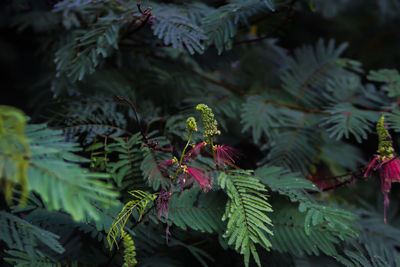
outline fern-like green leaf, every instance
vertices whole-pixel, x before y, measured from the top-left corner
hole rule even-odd
[[[330,108],[326,110],[333,115],[323,118],[322,125],[327,127],[327,131],[331,134],[328,136],[336,138],[338,140],[344,137],[347,139],[350,138],[351,133],[360,144],[364,138],[365,140],[371,131],[372,122],[375,122],[379,117],[373,112],[358,109],[349,103],[339,103]]]
[[[316,144],[321,143],[321,136],[311,127],[300,126],[293,129],[289,129],[273,135],[267,146],[270,150],[264,162],[266,162],[270,165],[282,166],[293,171],[300,172],[303,174],[308,174],[310,169],[319,153],[318,148]]]
[[[282,87],[288,94],[292,96],[295,102],[311,108],[322,107],[328,103],[332,98],[326,95],[330,95],[337,94],[337,89],[332,92],[328,85],[328,81],[334,80],[338,77],[354,77],[354,74],[346,69],[348,68],[353,71],[359,71],[359,63],[354,61],[339,58],[347,45],[343,44],[336,48],[333,40],[329,41],[327,45],[320,39],[315,48],[309,46],[305,46],[295,50],[294,57],[288,60],[289,69],[285,70],[281,77],[283,83]],[[343,87],[343,91],[349,89]]]
[[[111,251],[114,244],[118,247],[118,241],[119,237],[123,237],[124,228],[129,218],[136,209],[138,217],[137,221],[140,221],[148,205],[153,202],[156,198],[156,194],[149,194],[143,191],[139,190],[134,190],[130,192],[134,199],[125,204],[125,205],[121,211],[118,215],[114,220],[108,232],[107,238]]]
[[[111,156],[115,152],[118,156],[118,160],[111,162],[107,165],[107,170],[111,175],[117,185],[121,190],[126,187],[134,185],[136,190],[140,188],[138,187],[143,187],[144,182],[141,169],[140,168],[145,156],[148,154],[147,150],[143,147],[142,138],[139,132],[129,138],[121,138],[115,139],[112,143],[108,144],[105,148],[106,153]]]
[[[400,110],[396,109],[394,109],[392,113],[385,113],[385,121],[390,129],[392,129],[396,132],[400,132]]]
[[[50,259],[43,253],[37,250],[32,254],[27,253],[26,251],[16,250],[6,250],[7,256],[3,258],[7,262],[11,264],[15,267],[27,267],[25,266],[34,267],[50,267],[61,266],[61,264],[55,261]],[[77,262],[70,264],[62,264],[62,266],[69,267],[79,267]]]
[[[228,220],[227,227],[224,237],[228,239],[228,244],[233,246],[239,252],[244,255],[244,263],[248,267],[251,253],[258,266],[262,266],[255,246],[257,243],[267,250],[272,246],[267,235],[272,233],[269,227],[272,226],[271,219],[265,214],[272,211],[270,204],[267,201],[267,191],[257,178],[253,176],[252,171],[240,171],[238,170],[227,173],[221,172],[218,178],[218,184],[225,190],[228,195],[229,199],[226,205],[225,213],[222,220]]]
[[[312,227],[323,226],[326,228],[339,238],[343,240],[356,238],[358,236],[358,232],[355,228],[355,221],[356,217],[353,213],[333,205],[324,205],[316,202],[305,190],[309,190],[316,191],[318,188],[309,181],[295,173],[288,172],[278,167],[271,167],[265,166],[256,170],[256,174],[264,184],[271,188],[272,191],[276,191],[280,194],[289,197],[292,202],[299,202],[299,211],[306,214],[305,215],[303,222],[304,229],[306,234],[310,234]]]
[[[382,88],[387,92],[389,97],[396,97],[400,96],[400,76],[399,72],[395,69],[381,69],[377,71],[370,70],[369,75],[366,77],[371,81],[382,82],[386,85]]]
[[[276,132],[276,128],[283,126],[293,125],[293,113],[289,113],[287,109],[281,106],[275,105],[269,102],[268,101],[268,96],[250,96],[247,100],[242,107],[241,118],[241,122],[243,126],[242,132],[251,129],[254,142],[259,142],[263,134],[270,138],[273,132]]]
[[[185,230],[189,228],[200,231],[205,231],[211,233],[213,232],[222,233],[225,228],[225,226],[221,219],[224,209],[224,200],[221,195],[216,192],[212,191],[205,194],[201,192],[199,195],[199,190],[196,186],[191,189],[184,191],[182,195],[176,194],[173,195],[170,200],[169,215],[169,219],[176,225]]]
[[[54,251],[60,254],[64,252],[65,250],[58,240],[59,236],[38,227],[25,220],[22,219],[10,213],[4,211],[0,211],[0,240],[4,241],[10,249],[14,249],[24,251],[31,255],[35,255],[35,251],[38,247],[40,243],[45,244],[49,248]]]
[[[173,48],[181,49],[186,48],[190,54],[194,54],[195,52],[202,53],[204,50],[204,46],[203,42],[207,38],[202,29],[197,25],[192,20],[188,15],[191,11],[167,5],[154,5],[155,22],[152,27],[154,34],[160,39],[162,39],[165,45],[172,45]]]
[[[304,213],[300,213],[295,207],[291,208],[285,205],[285,207],[281,207],[275,211],[271,217],[274,224],[274,236],[271,237],[272,249],[277,250],[280,252],[286,252],[299,255],[303,254],[312,255],[319,255],[321,251],[326,254],[332,256],[338,255],[338,252],[335,246],[340,243],[340,239],[335,233],[330,231],[323,225],[319,225],[309,228],[308,233],[304,229],[304,223],[306,215]]]
[[[272,1],[265,1],[251,0],[245,1],[236,0],[228,2],[230,3],[220,7],[207,15],[203,20],[202,26],[208,38],[208,43],[216,46],[219,55],[225,50],[231,49],[232,45],[232,39],[236,34],[239,22],[247,24],[247,19],[251,16],[258,13],[266,13],[274,10]]]
[[[47,208],[51,210],[63,210],[69,213],[76,220],[82,220],[87,215],[97,219],[98,214],[95,208],[91,203],[93,201],[104,207],[108,207],[112,205],[115,198],[119,195],[112,190],[112,185],[105,182],[104,180],[110,177],[103,173],[90,173],[87,169],[82,168],[80,164],[89,162],[89,160],[70,152],[75,152],[81,150],[77,144],[69,142],[65,142],[61,131],[48,129],[43,123],[37,125],[29,125],[27,129],[27,135],[32,152],[32,161],[28,170],[28,181],[29,189],[39,193]]]

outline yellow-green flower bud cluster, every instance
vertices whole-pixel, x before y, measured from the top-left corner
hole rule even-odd
[[[189,133],[194,132],[198,131],[197,130],[197,125],[196,121],[194,117],[189,117],[186,121],[186,129]]]
[[[128,233],[123,230],[121,232],[125,249],[124,254],[124,262],[123,267],[132,267],[136,265],[137,264],[135,248],[134,243],[132,239]]]
[[[389,158],[393,158],[393,154],[394,150],[392,143],[392,139],[389,133],[384,124],[384,116],[383,114],[377,124],[376,128],[378,136],[379,141],[378,148],[377,152],[382,161]]]
[[[221,133],[217,128],[218,124],[216,120],[214,119],[214,115],[211,109],[207,105],[203,104],[199,104],[196,106],[196,110],[200,110],[204,127],[204,132],[203,137],[208,138],[212,137]]]

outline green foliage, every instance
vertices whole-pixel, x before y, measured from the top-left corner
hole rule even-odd
[[[134,199],[125,204],[125,205],[121,211],[115,219],[108,231],[107,239],[111,250],[112,250],[114,243],[118,247],[118,241],[119,237],[123,237],[124,241],[130,242],[125,240],[124,231],[124,228],[129,218],[136,209],[139,223],[143,215],[146,210],[148,205],[154,201],[157,195],[151,194],[147,194],[146,192],[138,190],[128,192],[134,197]],[[128,249],[129,252],[129,246]]]
[[[146,149],[143,146],[141,134],[137,133],[129,138],[118,138],[114,139],[112,143],[106,145],[105,148],[102,143],[101,145],[104,150],[105,157],[110,156],[114,153],[118,155],[118,160],[108,163],[107,164],[107,170],[112,177],[117,186],[121,188],[125,188],[135,186],[135,188],[140,187],[143,182],[142,173],[140,167],[143,160],[147,153]]]
[[[224,209],[224,197],[216,192],[209,192],[206,194],[199,194],[199,189],[195,187],[184,192],[181,196],[178,193],[173,195],[170,200],[169,219],[176,225],[184,230],[191,229],[204,232],[205,231],[210,233],[214,232],[221,233],[225,230],[225,226],[221,219]]]
[[[226,209],[222,220],[228,220],[227,227],[224,237],[228,239],[228,245],[234,245],[235,250],[244,255],[244,262],[247,267],[249,263],[250,252],[258,265],[261,266],[260,260],[255,245],[259,244],[265,249],[269,249],[271,244],[266,234],[272,234],[270,227],[272,226],[271,219],[264,213],[272,212],[271,205],[267,202],[266,189],[257,178],[252,176],[252,171],[232,171],[228,173],[221,172],[218,178],[218,183],[222,189],[225,189],[229,199],[226,205]]]
[[[123,243],[125,248],[124,253],[124,262],[123,267],[132,267],[136,265],[137,263],[136,259],[136,255],[134,243],[130,235],[122,230],[121,233],[122,233]]]
[[[63,210],[70,214],[76,220],[81,220],[87,215],[95,219],[98,218],[98,213],[91,202],[96,201],[100,205],[107,207],[111,206],[118,193],[112,190],[112,185],[103,181],[110,177],[103,173],[91,173],[79,164],[90,161],[73,153],[80,150],[76,143],[65,142],[60,130],[54,130],[47,128],[45,124],[28,125],[26,134],[32,151],[32,161],[28,170],[28,185],[29,189],[38,193],[49,210]]]
[[[342,240],[352,240],[359,236],[355,223],[356,217],[353,213],[340,208],[333,204],[320,204],[304,190],[317,190],[316,186],[309,181],[293,173],[288,172],[278,167],[263,167],[256,170],[256,175],[260,177],[260,180],[273,190],[289,198],[293,202],[300,203],[297,210],[292,206],[279,209],[285,212],[275,212],[272,218],[274,225],[274,235],[272,239],[272,248],[276,249],[281,252],[292,252],[296,251],[297,254],[319,255],[319,250],[326,254],[336,258],[339,254],[335,247]]]
[[[400,5],[392,0],[341,1],[304,1],[240,0],[150,1],[123,0],[101,1],[64,0],[60,1],[16,0],[0,3],[0,42],[2,70],[3,101],[18,108],[0,105],[0,197],[3,201],[0,215],[1,265],[30,266],[123,266],[187,266],[196,261],[203,266],[240,266],[244,265],[279,266],[400,266],[399,245],[398,186],[393,183],[387,224],[383,223],[381,211],[370,206],[381,194],[377,179],[362,178],[375,147],[374,125],[383,113],[397,155],[400,127],[399,96],[399,40],[391,37],[400,35],[398,23]],[[185,159],[183,165],[201,169],[202,177],[193,177],[181,172],[177,162],[165,161],[180,158],[190,132],[190,139],[184,152],[203,141],[213,142],[227,149],[214,156],[209,143]],[[231,158],[235,160],[224,166],[216,166],[216,157]],[[208,193],[202,192],[196,183],[205,179],[210,183]],[[206,123],[199,123],[203,116],[193,108],[200,103]],[[108,249],[124,243],[125,251]],[[121,100],[121,96],[133,102],[136,108]],[[320,37],[348,42],[343,45]]]
[[[300,213],[296,208],[290,207],[280,207],[279,211],[275,213],[271,218],[274,224],[274,236],[271,238],[272,248],[281,252],[288,252],[297,255],[305,254],[310,255],[319,255],[321,251],[327,255],[334,256],[338,255],[337,249],[334,246],[339,244],[340,239],[331,232],[323,225],[316,225],[309,228],[308,233],[304,229],[304,223],[306,219],[306,215],[304,213]]]
[[[9,255],[3,259],[14,266],[23,267],[23,266],[42,267],[48,267],[61,266],[61,264],[59,264],[46,258],[44,255],[39,252],[41,251],[36,251],[33,255],[26,252],[27,251],[12,250],[8,250],[5,252]],[[79,266],[76,264],[72,264],[70,265],[62,265],[65,266],[69,266],[74,267]]]
[[[0,223],[1,229],[0,240],[4,241],[10,249],[15,249],[20,251],[24,251],[30,256],[35,256],[37,252],[36,251],[39,247],[40,243],[45,245],[52,250],[58,253],[63,253],[65,250],[58,240],[59,236],[55,235],[55,234],[40,228],[27,221],[20,218],[10,213],[4,211],[0,211]]]
[[[4,182],[5,192],[5,197],[8,203],[11,204],[12,190],[18,183],[21,187],[22,191],[21,205],[25,204],[28,189],[27,188],[27,172],[30,161],[31,154],[29,145],[25,134],[26,118],[23,112],[15,108],[8,106],[0,106],[0,181]]]
[[[400,110],[395,109],[392,113],[388,114],[385,114],[385,118],[387,123],[387,126],[390,128],[388,129],[392,129],[396,132],[400,132]]]
[[[202,53],[204,50],[204,42],[207,38],[203,31],[192,19],[189,15],[187,8],[178,8],[165,5],[153,5],[154,9],[155,19],[156,20],[152,28],[155,35],[160,39],[162,39],[165,45],[172,45],[173,48],[181,49],[186,48],[190,54],[194,54],[195,52]]]
[[[74,22],[79,23],[79,15],[85,15],[92,19],[87,22],[82,23],[88,23],[86,30],[78,29],[71,32],[64,42],[66,43],[56,52],[55,62],[58,75],[65,75],[73,81],[80,80],[87,74],[91,74],[95,71],[97,66],[106,58],[110,56],[118,47],[119,33],[120,29],[128,18],[129,13],[124,10],[126,12],[121,12],[119,8],[119,4],[112,1],[106,5],[110,8],[106,9],[100,4],[96,5],[94,9],[89,5],[79,5],[67,3],[72,1],[65,1],[59,5],[56,11],[63,12],[66,16],[65,20],[72,20],[65,11],[71,8],[73,9],[78,8],[79,11],[72,15],[78,20]],[[103,11],[103,15],[94,19],[96,12]],[[67,27],[72,22],[67,22]]]
[[[336,140],[341,140],[344,136],[346,139],[350,138],[350,133],[356,138],[357,142],[361,143],[363,139],[366,139],[368,134],[371,130],[371,122],[375,121],[377,117],[375,113],[358,109],[350,104],[346,103],[340,103],[326,110],[328,112],[333,115],[329,117],[324,119],[323,124],[328,125],[327,131],[330,133],[330,137],[336,137]]]
[[[208,39],[208,43],[213,45],[217,48],[218,54],[222,53],[224,49],[228,50],[232,48],[232,38],[236,35],[239,22],[247,24],[249,16],[259,13],[266,13],[274,10],[272,1],[268,0],[264,1],[253,0],[244,2],[235,0],[230,2],[231,3],[222,6],[214,11],[212,11],[204,17],[202,25]]]
[[[292,117],[293,115],[287,112],[286,108],[264,101],[268,99],[268,95],[264,98],[260,96],[252,96],[247,99],[246,103],[243,104],[241,116],[241,121],[243,125],[242,132],[249,130],[251,127],[254,142],[259,142],[263,134],[270,138],[273,133],[276,132],[276,128],[285,125],[290,125],[293,119]]]
[[[339,93],[337,91],[333,91],[326,85],[329,85],[328,81],[337,81],[339,76],[342,79],[349,79],[354,78],[354,74],[345,68],[349,68],[352,72],[359,70],[359,63],[351,60],[340,58],[340,56],[348,45],[344,43],[335,49],[335,43],[332,39],[326,46],[323,40],[319,40],[315,48],[307,45],[295,50],[293,57],[288,60],[289,68],[282,73],[281,77],[282,83],[282,87],[292,98],[297,103],[302,104],[307,107],[324,107],[334,95]]]
[[[67,135],[69,139],[74,139],[76,135],[84,136],[84,140],[87,144],[93,142],[97,136],[106,136],[115,137],[123,135],[130,134],[126,129],[127,121],[123,112],[120,111],[116,102],[99,96],[100,97],[94,97],[89,101],[84,100],[72,101],[67,104],[68,106],[67,111],[69,115],[67,118],[62,114],[53,120],[53,122],[62,127],[65,135]]]
[[[374,71],[370,71],[369,76],[368,74],[367,78],[372,81],[381,82],[385,83],[385,86],[383,86],[383,90],[387,91],[389,97],[396,97],[400,96],[400,75],[398,71],[394,69],[380,69],[382,70]]]

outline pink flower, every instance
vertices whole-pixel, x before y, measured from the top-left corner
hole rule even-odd
[[[235,162],[234,159],[239,157],[240,153],[237,149],[228,146],[222,145],[215,145],[214,148],[214,150],[216,158],[216,163],[218,166],[224,165]]]
[[[186,161],[190,159],[195,160],[200,152],[200,151],[202,147],[207,145],[207,143],[206,142],[202,142],[198,144],[185,154],[184,161]]]
[[[390,158],[386,158],[382,160],[380,156],[375,156],[364,175],[364,177],[369,175],[371,169],[378,170],[379,175],[381,180],[381,190],[384,196],[384,221],[386,224],[386,210],[389,205],[389,195],[390,191],[392,182],[400,182],[400,160],[394,157]],[[377,162],[380,163],[376,166],[375,166]]]
[[[211,188],[212,179],[206,175],[206,173],[201,169],[193,167],[187,167],[185,170],[185,172],[195,179],[194,180],[198,183],[198,184],[204,192],[206,192],[210,190]]]
[[[160,163],[150,172],[149,177],[151,178],[157,175],[159,171],[160,173],[166,177],[168,177],[169,170],[170,171],[172,171],[172,168],[176,162],[176,161],[175,157],[174,159],[165,160]]]
[[[366,172],[364,173],[364,177],[365,177],[369,176],[371,169],[374,168],[375,164],[379,157],[380,156],[375,156],[374,158],[369,165]]]
[[[157,202],[158,218],[160,218],[164,213],[164,217],[168,220],[169,202],[172,193],[170,192],[166,189],[162,187],[158,197]]]
[[[158,168],[160,169],[164,169],[169,167],[172,166],[174,162],[173,159],[169,159],[169,160],[162,161],[159,165],[158,163]]]

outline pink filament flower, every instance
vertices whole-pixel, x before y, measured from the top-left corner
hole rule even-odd
[[[238,158],[240,154],[240,152],[236,149],[228,146],[222,145],[215,145],[214,148],[214,150],[216,158],[216,163],[218,166],[224,165],[226,165],[226,163],[235,163],[234,158]]]
[[[162,161],[159,165],[158,163],[158,168],[161,170],[163,170],[167,168],[172,166],[174,163],[173,159],[169,159],[169,160]]]
[[[389,205],[389,195],[390,191],[392,182],[400,182],[400,161],[396,157],[384,159],[383,162],[379,156],[375,156],[364,175],[364,178],[368,176],[372,168],[378,171],[381,181],[381,190],[384,196],[384,221],[386,224],[386,210]],[[375,167],[377,161],[380,163]]]
[[[168,220],[169,202],[172,193],[170,192],[166,189],[162,187],[158,197],[157,202],[158,218],[160,218],[164,213],[164,217]]]
[[[194,179],[198,184],[205,193],[211,189],[212,178],[208,177],[203,170],[198,168],[192,167],[187,167],[185,170],[185,172],[194,178]]]
[[[206,142],[202,142],[198,144],[186,153],[184,157],[184,161],[186,161],[190,159],[195,160],[200,152],[200,151],[202,147],[207,145],[207,143]]]

